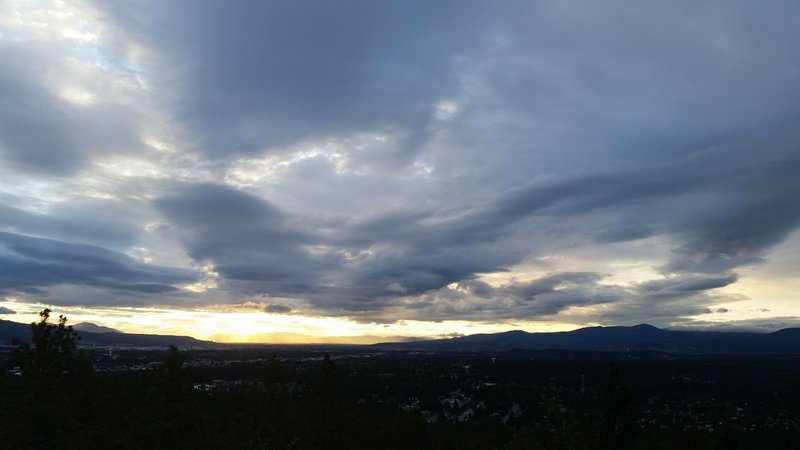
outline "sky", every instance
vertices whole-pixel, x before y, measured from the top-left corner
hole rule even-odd
[[[373,342],[412,336],[438,337],[516,329],[532,331],[568,330],[584,326],[649,324],[670,328],[771,330],[800,325],[800,60],[800,4],[794,1],[472,1],[468,0],[338,1],[38,1],[2,0],[0,14],[0,318],[29,323],[44,306],[67,315],[71,323],[88,321],[130,332],[182,334],[221,341]]]

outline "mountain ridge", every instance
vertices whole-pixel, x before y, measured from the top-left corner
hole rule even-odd
[[[166,347],[170,345],[181,347],[203,347],[218,346],[219,344],[208,341],[204,341],[188,336],[162,335],[123,333],[118,331],[110,332],[91,332],[73,328],[81,337],[80,345],[88,346],[93,345],[97,346],[130,347]],[[11,345],[12,339],[19,339],[25,341],[30,341],[30,325],[0,319],[0,345]]]
[[[89,322],[81,322],[73,325],[73,329],[77,331],[83,332],[100,333],[123,333],[116,329],[109,327],[99,325]]]
[[[602,326],[588,327],[562,332],[532,333],[520,330],[489,334],[477,334],[453,338],[376,344],[380,347],[390,349],[440,351],[495,351],[518,350],[566,350],[609,351],[648,350],[668,353],[691,354],[800,354],[800,328],[788,328],[769,333],[726,331],[700,331],[663,329],[647,324],[631,326]]]
[[[768,333],[760,333],[740,331],[701,331],[661,329],[648,324],[631,326],[596,326],[561,332],[532,333],[521,330],[513,330],[497,333],[484,333],[445,339],[412,340],[379,343],[370,345],[382,349],[436,351],[470,351],[493,352],[513,350],[640,351],[648,350],[680,354],[800,354],[800,328],[787,328]],[[232,345],[200,340],[189,336],[138,334],[115,332],[92,332],[75,328],[82,338],[81,345],[128,347],[165,347],[171,345],[182,347],[212,347]],[[30,339],[30,325],[0,319],[0,345],[10,345],[12,339],[17,338],[25,341]]]

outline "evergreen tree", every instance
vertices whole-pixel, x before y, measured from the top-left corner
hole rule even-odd
[[[40,321],[31,323],[31,342],[25,342],[15,339],[12,355],[14,363],[20,367],[26,400],[24,409],[19,412],[21,439],[27,448],[91,448],[94,432],[91,426],[92,412],[90,397],[90,389],[93,383],[91,360],[76,347],[81,337],[67,324],[67,318],[60,314],[58,324],[49,323],[51,309],[45,309],[39,313]]]
[[[49,323],[51,309],[45,309],[39,313],[40,321],[31,323],[31,343],[14,339],[13,361],[20,367],[23,377],[37,383],[51,384],[62,379],[66,375],[74,374],[91,370],[91,363],[85,355],[77,350],[77,345],[81,338],[71,325],[66,325],[67,318],[60,314],[58,324]]]
[[[637,428],[636,427],[637,409],[632,395],[629,389],[623,382],[618,369],[613,365],[609,372],[608,379],[601,390],[599,398],[602,430],[604,434],[604,441],[607,448],[620,449],[628,449],[634,446]]]
[[[326,353],[313,386],[311,410],[310,412],[312,447],[322,449],[344,449],[350,447],[346,444],[348,435],[352,437],[352,430],[343,429],[351,424],[348,419],[349,413],[345,407],[339,385],[335,363],[331,360],[330,354]]]

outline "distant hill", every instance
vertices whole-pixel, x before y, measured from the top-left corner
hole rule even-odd
[[[87,345],[124,347],[166,347],[170,345],[181,347],[204,347],[217,346],[216,343],[200,340],[186,336],[135,334],[122,333],[117,331],[105,332],[90,332],[76,329],[82,338],[80,344]],[[4,320],[0,320],[0,345],[10,345],[12,340],[16,338],[26,341],[30,339],[30,329],[29,325]],[[102,329],[107,327],[97,327]]]
[[[83,322],[73,325],[73,328],[78,331],[84,332],[97,333],[121,333],[120,331],[112,328],[98,325],[93,323],[87,322]]]
[[[698,331],[680,331],[660,329],[651,325],[643,324],[634,326],[589,327],[567,332],[531,333],[520,331],[513,331],[491,334],[478,334],[448,339],[430,340],[376,344],[381,347],[393,349],[433,351],[502,351],[518,349],[523,350],[652,350],[670,353],[693,354],[725,353],[732,354],[800,354],[800,328],[785,329],[766,334],[742,332]]]
[[[0,345],[10,345],[12,340],[16,338],[26,340],[30,338],[30,329],[29,325],[5,320],[0,320]]]

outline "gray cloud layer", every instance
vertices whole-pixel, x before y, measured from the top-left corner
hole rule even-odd
[[[593,3],[570,1],[542,5],[528,2],[246,2],[141,2],[88,2],[75,10],[96,25],[96,39],[68,44],[12,24],[0,37],[0,55],[8,66],[0,76],[0,155],[5,183],[0,184],[1,290],[34,294],[65,284],[137,293],[136,298],[109,294],[106,303],[171,303],[175,288],[212,276],[217,287],[181,302],[239,302],[258,295],[281,299],[267,305],[268,312],[313,312],[372,320],[464,318],[474,320],[530,319],[572,314],[575,320],[608,322],[651,321],[665,323],[715,310],[717,304],[739,297],[720,292],[739,281],[742,268],[763,262],[800,224],[800,132],[800,63],[795,56],[798,6],[793,2],[749,2]],[[613,282],[616,269],[558,258],[581,246],[608,249],[608,257],[656,268],[651,280],[632,283]],[[665,250],[653,257],[636,243],[657,239]],[[485,274],[505,275],[488,284]]]
[[[194,281],[195,277],[189,271],[178,269],[149,265],[139,262],[126,255],[90,245],[66,243],[47,239],[29,237],[10,233],[0,232],[0,265],[3,269],[0,279],[0,291],[10,291],[35,292],[45,287],[63,284],[73,284],[149,293],[164,293],[176,291],[172,284]]]

